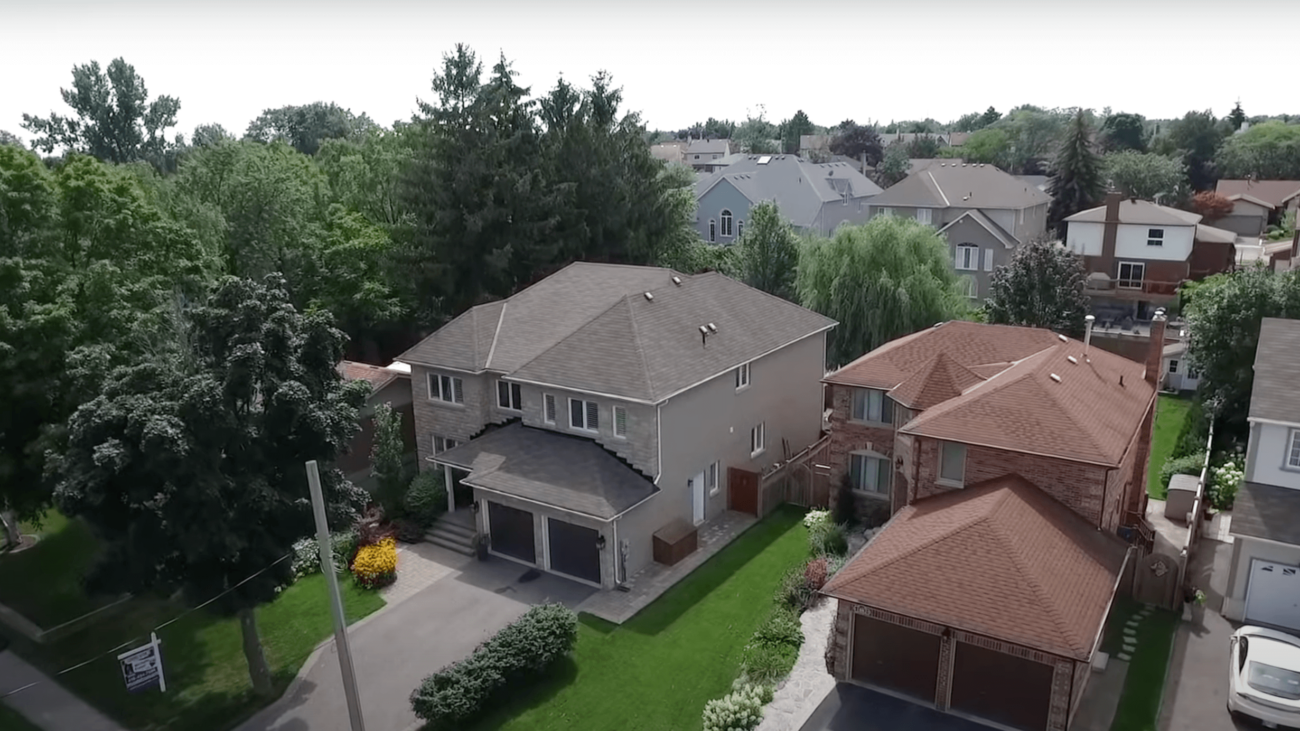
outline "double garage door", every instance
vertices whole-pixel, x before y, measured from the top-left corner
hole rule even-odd
[[[958,641],[954,648],[953,669],[949,704],[951,710],[986,719],[1014,728],[1037,731],[1047,728],[1052,690],[1052,666]],[[854,680],[910,697],[923,704],[934,705],[940,671],[940,636],[855,614],[850,672]]]
[[[600,550],[597,543],[599,534],[597,530],[548,517],[543,520],[549,565],[542,567],[551,571],[597,584],[601,582],[600,567]],[[488,501],[491,548],[497,553],[529,564],[540,565],[536,551],[535,520],[531,512]]]
[[[1292,630],[1300,629],[1300,573],[1295,566],[1253,558],[1247,588],[1245,620],[1249,623],[1270,625]]]

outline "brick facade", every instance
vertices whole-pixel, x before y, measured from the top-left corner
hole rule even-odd
[[[855,421],[850,417],[854,387],[827,383],[826,388],[832,411],[829,421],[831,438],[825,464],[830,465],[830,505],[833,510],[837,506],[840,486],[849,470],[850,454],[855,451],[869,451],[890,458],[894,465],[893,485],[903,485],[898,469],[895,446],[896,430],[898,424],[907,422],[910,411],[894,403],[894,425],[888,427]],[[890,515],[906,505],[903,492],[896,489],[891,491]],[[859,513],[869,508],[872,497],[864,495],[858,502]]]

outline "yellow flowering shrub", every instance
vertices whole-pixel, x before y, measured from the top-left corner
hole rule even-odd
[[[396,579],[397,557],[395,538],[387,537],[374,544],[363,546],[358,550],[352,565],[352,571],[356,582],[367,589],[376,589],[391,583]]]

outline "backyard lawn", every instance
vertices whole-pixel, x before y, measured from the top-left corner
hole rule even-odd
[[[1164,500],[1166,496],[1167,486],[1160,483],[1160,471],[1174,450],[1186,415],[1192,404],[1192,400],[1172,395],[1160,394],[1158,399],[1149,459],[1147,492],[1151,498]]]
[[[742,648],[773,605],[772,597],[784,572],[809,557],[806,532],[800,521],[802,511],[785,506],[762,521],[621,627],[583,615],[576,650],[549,681],[534,690],[520,694],[475,728],[479,731],[506,729],[513,731],[626,731],[700,728],[704,703],[727,693],[738,672]]]
[[[61,683],[129,728],[144,731],[171,728],[216,731],[232,728],[268,702],[253,698],[237,620],[198,610],[159,631],[168,690],[164,696],[156,691],[127,694],[115,659],[107,655],[60,677]],[[47,628],[97,604],[80,594],[80,576],[93,557],[95,541],[79,522],[56,518],[45,522],[51,534],[36,546],[20,554],[0,557],[0,588],[5,604],[26,592],[15,604],[33,612],[28,618]],[[277,698],[318,643],[329,637],[333,629],[323,575],[306,577],[282,592],[275,601],[258,609],[258,624],[265,651],[277,683]],[[186,607],[166,599],[137,597],[119,609],[109,610],[102,620],[43,646],[15,639],[11,648],[50,673],[75,665],[134,640],[132,647],[147,639],[151,629],[183,613]],[[353,622],[379,609],[385,603],[378,594],[358,589],[350,580],[340,581],[348,619]],[[41,566],[48,571],[41,579],[14,587],[10,582],[14,576],[37,577]],[[55,570],[61,560],[71,571]]]
[[[1166,610],[1154,609],[1144,618],[1140,619],[1136,628],[1136,641],[1111,731],[1153,731],[1156,726],[1175,635],[1180,618],[1176,613]],[[1116,599],[1107,624],[1103,648],[1114,660],[1122,649],[1122,633],[1125,622],[1131,617],[1137,615],[1142,606],[1130,598]]]
[[[56,511],[50,511],[41,522],[40,528],[24,524],[22,532],[38,535],[41,541],[35,546],[19,553],[0,555],[0,602],[47,629],[80,616],[111,601],[108,597],[90,599],[81,590],[80,581],[94,558],[95,540],[83,523],[69,521]],[[40,591],[31,590],[39,585]]]

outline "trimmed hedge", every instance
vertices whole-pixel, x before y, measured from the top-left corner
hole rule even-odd
[[[467,658],[427,677],[412,694],[410,700],[415,714],[427,723],[428,731],[439,731],[461,728],[480,716],[509,686],[511,694],[519,692],[521,684],[537,679],[555,662],[569,653],[576,643],[578,627],[576,614],[560,604],[546,604],[534,607],[480,646]]]
[[[1205,461],[1205,452],[1202,450],[1199,452],[1167,460],[1161,468],[1160,475],[1160,484],[1167,489],[1173,475],[1194,475],[1199,476]]]

